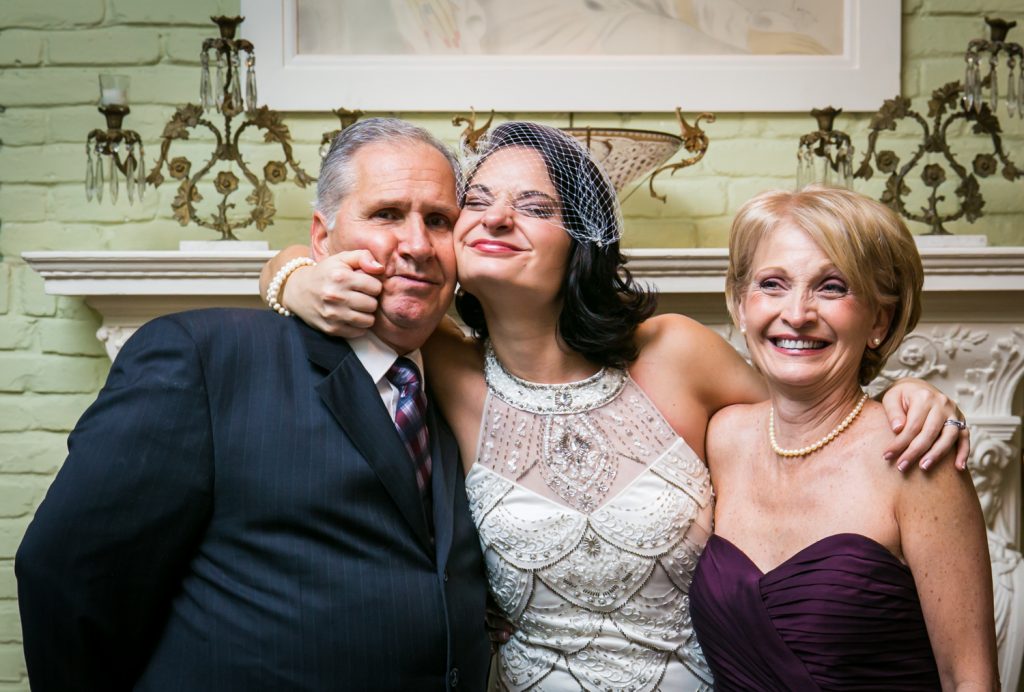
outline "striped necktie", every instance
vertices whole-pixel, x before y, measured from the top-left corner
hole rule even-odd
[[[417,484],[428,509],[431,496],[431,463],[429,437],[426,422],[426,398],[422,386],[422,381],[416,364],[407,358],[399,356],[386,374],[388,381],[398,389],[399,393],[395,416],[395,424],[399,434],[415,466]],[[428,519],[431,514],[428,510]]]

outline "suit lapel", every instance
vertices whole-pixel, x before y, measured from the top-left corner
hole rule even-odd
[[[423,510],[423,503],[417,487],[414,468],[406,450],[372,380],[345,340],[327,336],[296,320],[302,333],[309,359],[330,373],[316,388],[324,403],[381,481],[424,548],[432,552]]]
[[[454,437],[434,406],[429,404],[427,416],[431,442],[432,469],[432,483],[436,556],[438,568],[443,570],[449,553],[453,537],[453,519],[454,497],[459,460],[459,454]]]

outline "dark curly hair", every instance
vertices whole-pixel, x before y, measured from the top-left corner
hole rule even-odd
[[[638,352],[634,339],[636,327],[655,312],[657,297],[645,287],[635,282],[620,251],[618,239],[622,223],[615,191],[607,177],[582,146],[561,130],[529,122],[515,121],[502,124],[493,130],[481,148],[482,154],[467,172],[465,179],[469,182],[482,162],[495,152],[507,147],[530,147],[540,154],[562,202],[562,216],[570,232],[571,244],[567,266],[560,293],[563,303],[558,323],[558,334],[570,348],[602,366],[623,367],[637,358]],[[455,299],[457,312],[478,338],[485,338],[488,333],[482,305],[474,295],[460,290]],[[596,228],[605,242],[580,242],[576,235],[592,235]],[[576,200],[585,200],[587,204],[575,204]]]

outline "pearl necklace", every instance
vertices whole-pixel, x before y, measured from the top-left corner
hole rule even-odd
[[[768,428],[769,441],[772,451],[779,456],[790,458],[807,456],[819,450],[830,443],[847,428],[849,427],[861,411],[867,398],[867,393],[863,393],[861,398],[851,412],[831,431],[825,436],[813,444],[794,450],[781,448],[777,442],[775,433],[774,412],[774,406],[770,408]]]

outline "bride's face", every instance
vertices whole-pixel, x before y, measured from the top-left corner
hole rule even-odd
[[[485,301],[488,295],[510,295],[510,289],[522,297],[536,297],[541,301],[553,301],[558,298],[572,241],[564,229],[561,200],[549,176],[543,159],[537,151],[524,147],[509,147],[491,154],[478,169],[468,184],[463,208],[455,227],[454,236],[460,282],[465,289]]]

